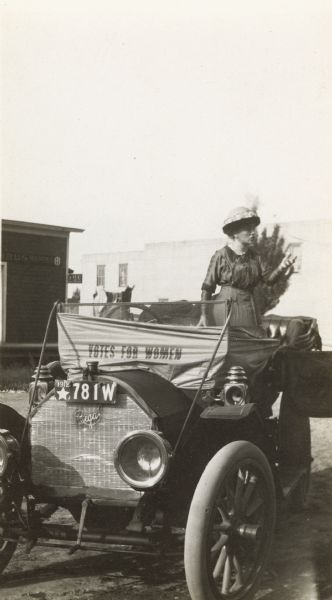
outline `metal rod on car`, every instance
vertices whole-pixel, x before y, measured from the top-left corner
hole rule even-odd
[[[199,387],[197,390],[191,405],[178,437],[177,441],[175,445],[173,454],[175,454],[178,448],[193,410],[197,400],[200,394],[209,371],[212,365],[216,355],[229,323],[232,311],[232,301],[230,301],[228,305],[229,307],[228,314],[224,325],[222,329],[216,345],[206,369],[204,373]]]
[[[35,378],[35,382],[32,395],[29,404],[28,411],[25,422],[21,439],[21,445],[23,442],[24,438],[32,407],[35,401],[36,394],[38,381],[40,373],[42,363],[44,355],[49,331],[52,318],[53,318],[54,313],[58,306],[60,302],[58,299],[54,304],[49,315],[43,342],[40,355],[39,361]]]

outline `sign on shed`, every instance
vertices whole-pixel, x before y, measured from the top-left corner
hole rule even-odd
[[[70,283],[74,283],[81,284],[82,282],[82,274],[74,273],[68,273],[67,278],[67,282]]]

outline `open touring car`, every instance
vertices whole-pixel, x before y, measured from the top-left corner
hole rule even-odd
[[[44,364],[43,355],[47,339],[48,323],[41,357],[31,386],[28,414],[25,419],[8,406],[0,405],[0,570],[5,568],[20,541],[25,540],[29,549],[40,540],[51,545],[60,539],[71,553],[82,549],[143,551],[160,554],[184,548],[184,562],[188,589],[193,600],[247,599],[254,594],[268,559],[275,525],[276,503],[287,498],[296,508],[304,505],[309,483],[311,459],[309,416],[331,417],[331,353],[318,351],[319,337],[315,320],[301,318],[304,328],[301,336],[291,343],[286,336],[291,318],[265,317],[260,331],[229,326],[229,315],[225,323],[203,328],[197,327],[201,309],[200,303],[176,302],[139,304],[129,303],[102,306],[96,315],[96,306],[54,305],[49,321],[57,314],[60,361]],[[67,509],[73,518],[72,524],[61,524],[54,516],[59,507]],[[215,303],[209,303],[212,318]],[[277,400],[281,410],[272,410]]]

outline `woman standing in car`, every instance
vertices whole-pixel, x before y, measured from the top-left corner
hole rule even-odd
[[[228,237],[227,245],[215,252],[211,259],[202,287],[202,293],[201,298],[202,302],[211,300],[217,286],[221,286],[220,293],[212,298],[217,301],[225,301],[221,304],[216,304],[213,308],[213,322],[222,324],[226,318],[226,311],[227,301],[232,301],[232,312],[230,324],[234,326],[251,327],[259,327],[261,316],[254,295],[254,289],[261,281],[272,286],[278,278],[290,268],[294,261],[290,255],[286,255],[277,268],[273,271],[268,267],[264,266],[260,256],[252,249],[256,238],[256,229],[261,220],[255,210],[241,207],[232,210],[224,222],[223,231]],[[203,304],[199,326],[209,326],[208,305]]]

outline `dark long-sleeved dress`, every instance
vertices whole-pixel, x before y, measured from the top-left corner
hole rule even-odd
[[[213,307],[213,319],[215,324],[224,323],[226,315],[226,300],[233,300],[233,305],[230,323],[235,326],[250,327],[257,327],[261,320],[258,307],[254,295],[254,289],[261,281],[270,285],[274,283],[280,274],[278,268],[274,271],[264,266],[259,255],[249,248],[243,255],[236,254],[228,245],[215,252],[211,259],[202,287],[205,292],[206,299],[210,298],[215,291],[217,286],[221,286],[221,290],[214,300],[224,302]]]

